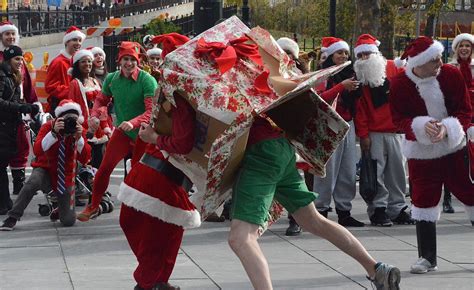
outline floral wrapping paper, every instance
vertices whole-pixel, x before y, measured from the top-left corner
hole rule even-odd
[[[236,17],[232,17],[199,35],[184,45],[167,55],[161,67],[160,83],[162,96],[175,106],[173,95],[176,91],[184,96],[198,110],[230,126],[213,142],[211,149],[206,155],[209,159],[206,169],[185,156],[170,154],[169,161],[183,172],[195,183],[199,194],[190,198],[201,212],[203,219],[218,208],[231,194],[231,190],[221,188],[222,177],[231,160],[232,152],[238,138],[247,132],[252,124],[254,116],[282,98],[274,93],[265,94],[254,88],[255,79],[265,71],[265,67],[245,58],[239,58],[231,69],[221,74],[215,61],[205,57],[196,57],[195,52],[198,40],[202,38],[207,42],[225,42],[246,35],[256,42],[265,45],[265,50],[275,56],[280,62],[279,70],[281,75],[287,78],[296,78],[300,73],[293,62],[277,45],[269,33],[262,29],[251,30]],[[318,173],[324,175],[324,165],[344,136],[348,126],[323,100],[318,103],[321,112],[326,112],[327,119],[314,118],[309,120],[302,135],[291,141],[303,158],[313,166]],[[277,220],[284,208],[274,201],[270,210],[268,220],[269,224]],[[155,106],[152,116],[157,116],[160,106]],[[329,130],[327,124],[335,126],[336,130]],[[313,81],[317,82],[322,77]]]

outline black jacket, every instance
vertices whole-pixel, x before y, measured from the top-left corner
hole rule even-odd
[[[21,120],[20,106],[24,103],[21,99],[21,91],[20,86],[16,85],[14,81],[10,66],[3,62],[0,66],[0,122],[7,122],[13,125],[17,125]]]
[[[21,95],[20,86],[17,86],[14,81],[10,66],[4,62],[0,66],[0,160],[8,160],[16,155],[17,149],[17,139],[16,141],[18,124],[22,121],[21,118],[20,108],[23,102],[20,100]]]

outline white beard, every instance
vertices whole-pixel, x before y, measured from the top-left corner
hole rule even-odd
[[[386,76],[386,66],[387,60],[379,53],[372,53],[367,60],[356,60],[354,64],[354,71],[356,72],[357,80],[359,81],[364,85],[368,85],[371,87],[376,87],[381,86],[384,84]]]

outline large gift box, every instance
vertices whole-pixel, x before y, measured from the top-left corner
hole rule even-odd
[[[236,17],[232,17],[204,32],[166,56],[161,67],[162,72],[160,82],[161,87],[159,105],[154,108],[153,115],[154,127],[160,133],[168,135],[171,131],[171,123],[165,109],[168,105],[175,105],[174,96],[178,94],[184,97],[196,111],[196,140],[191,153],[185,156],[173,154],[169,155],[169,161],[184,172],[195,184],[199,193],[190,198],[200,211],[203,218],[213,212],[230,196],[233,183],[245,150],[249,129],[252,124],[254,116],[259,114],[270,119],[284,131],[298,151],[319,175],[324,175],[324,165],[346,133],[348,126],[331,107],[319,98],[311,88],[331,74],[342,68],[342,66],[304,75],[296,69],[294,62],[281,50],[268,32],[259,28],[251,30]],[[278,217],[283,209],[275,202],[270,212],[270,222]]]

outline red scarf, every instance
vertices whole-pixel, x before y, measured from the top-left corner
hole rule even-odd
[[[460,68],[459,68],[464,78],[466,84],[468,88],[470,88],[472,84],[472,73],[470,65],[471,63],[471,58],[469,57],[468,59],[464,60],[463,60],[459,58],[457,60],[460,65]]]

